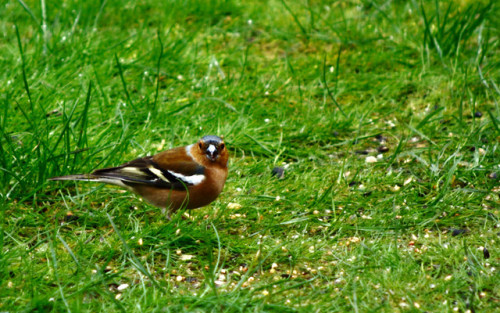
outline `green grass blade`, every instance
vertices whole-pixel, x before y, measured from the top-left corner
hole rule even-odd
[[[134,110],[135,110],[135,106],[129,94],[127,86],[123,73],[122,67],[120,62],[117,56],[117,54],[115,54],[115,60],[118,70],[122,84],[123,89],[127,99],[128,105],[129,103]]]

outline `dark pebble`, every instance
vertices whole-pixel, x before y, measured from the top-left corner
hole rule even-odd
[[[483,116],[482,112],[478,111],[476,111],[474,115],[474,117],[479,118],[481,118]]]
[[[465,233],[468,231],[465,229],[450,229],[452,232],[452,236],[457,236]]]
[[[490,253],[486,247],[483,249],[483,253],[484,259],[489,259],[490,257]]]
[[[475,146],[471,146],[469,149],[470,152],[474,152],[476,149],[476,147]]]
[[[279,179],[283,179],[284,177],[284,173],[285,169],[282,167],[276,167],[272,169],[272,175],[278,178]]]
[[[376,149],[381,153],[385,153],[389,151],[389,148],[386,146],[382,146],[384,145],[380,146]]]
[[[352,187],[358,184],[360,182],[355,181],[351,181],[349,184],[349,187]]]
[[[498,178],[498,174],[495,172],[493,172],[489,174],[488,177],[488,178],[496,180]]]

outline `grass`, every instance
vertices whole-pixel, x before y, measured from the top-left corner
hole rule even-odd
[[[423,312],[490,312],[499,307],[499,179],[500,98],[499,7],[492,1],[235,1],[66,1],[59,4],[42,1],[9,0],[0,7],[1,50],[0,97],[0,311],[248,312],[400,311]],[[130,193],[115,188],[79,182],[58,183],[47,181],[48,177],[89,171],[192,142],[207,134],[223,135],[232,154],[229,177],[221,197],[208,207],[174,215],[172,221]],[[275,166],[285,167],[285,177],[279,180],[270,173]]]

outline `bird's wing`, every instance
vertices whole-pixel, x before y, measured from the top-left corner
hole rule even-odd
[[[156,155],[137,159],[117,167],[96,170],[90,175],[94,178],[99,178],[105,180],[110,184],[110,180],[115,180],[129,186],[139,184],[171,189],[178,190],[184,190],[189,186],[196,185],[202,182],[205,178],[204,171],[204,167],[193,161],[191,157],[186,154],[182,154],[184,148],[177,148],[175,149],[166,151]]]

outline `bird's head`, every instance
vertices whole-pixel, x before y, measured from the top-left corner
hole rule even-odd
[[[201,154],[203,154],[206,159],[211,162],[216,162],[220,163],[226,167],[228,157],[228,153],[224,141],[220,137],[212,135],[208,135],[201,138],[197,145]]]

